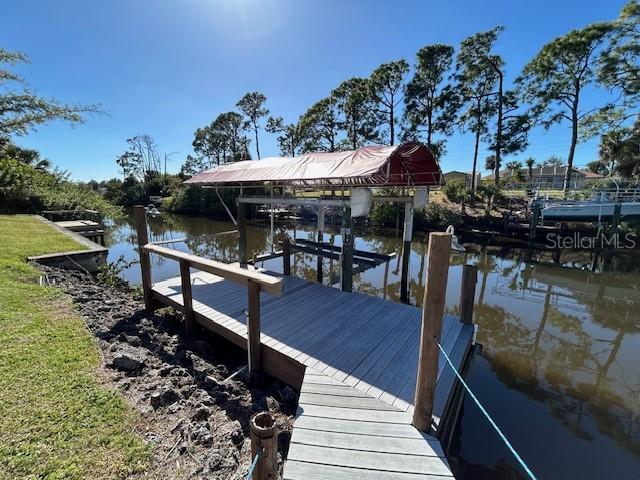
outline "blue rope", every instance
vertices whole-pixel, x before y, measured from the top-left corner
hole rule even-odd
[[[262,452],[262,449],[260,449],[255,456],[247,474],[245,477],[245,480],[252,480],[254,471],[259,459]]]
[[[445,359],[463,386],[492,426],[507,446],[513,455],[523,468],[531,480],[537,480],[537,478],[514,448],[486,410],[458,372],[447,354],[439,342],[436,342]]]

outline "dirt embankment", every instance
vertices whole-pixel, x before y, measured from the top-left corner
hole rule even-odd
[[[100,374],[108,384],[115,386],[139,414],[138,431],[152,446],[153,453],[148,469],[132,478],[185,479],[241,479],[246,475],[250,462],[249,420],[254,413],[268,410],[272,413],[281,432],[279,439],[280,465],[285,457],[297,401],[297,393],[290,387],[268,376],[261,376],[250,381],[241,375],[228,378],[246,364],[246,352],[203,331],[197,331],[192,341],[185,338],[180,324],[181,314],[166,308],[153,314],[146,311],[128,286],[109,287],[98,283],[90,276],[83,273],[40,266],[47,282],[62,288],[74,301],[96,339],[105,359]]]

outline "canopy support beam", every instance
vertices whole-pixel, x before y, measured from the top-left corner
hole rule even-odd
[[[292,197],[276,196],[272,197],[266,196],[238,196],[237,202],[243,204],[288,205],[297,205],[315,207],[323,206],[324,207],[336,207],[341,208],[350,207],[350,197],[336,197],[332,198],[310,197]],[[400,203],[413,202],[413,197],[409,196],[377,196],[373,195],[373,202]]]

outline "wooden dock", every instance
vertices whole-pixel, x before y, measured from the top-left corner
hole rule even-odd
[[[284,276],[284,294],[278,298],[260,293],[260,324],[262,348],[262,368],[268,373],[300,389],[299,407],[285,471],[286,480],[331,478],[368,479],[420,479],[453,477],[437,437],[441,422],[451,405],[455,376],[440,357],[434,404],[432,435],[420,432],[412,426],[420,338],[421,310],[413,306],[396,303],[357,293],[348,293],[293,277]],[[202,270],[190,274],[194,321],[247,349],[247,288]],[[456,316],[444,315],[440,343],[460,369],[472,345],[473,325],[462,323]],[[154,300],[183,309],[182,277],[176,277],[154,284],[152,289]]]
[[[283,242],[283,275],[243,268],[243,221],[239,221],[241,255],[238,264],[226,264],[149,243],[144,206],[134,208],[145,308],[152,310],[159,304],[173,306],[183,311],[186,335],[193,335],[195,322],[247,350],[249,375],[262,370],[300,390],[298,409],[284,473],[285,480],[330,479],[431,479],[454,478],[439,440],[446,438],[457,409],[454,394],[457,389],[454,372],[446,366],[443,350],[458,370],[462,370],[473,343],[472,317],[477,268],[465,264],[460,289],[460,318],[445,314],[444,310],[452,235],[448,233],[430,233],[428,255],[429,261],[423,308],[344,291],[290,276],[290,246],[287,238]],[[277,476],[277,440],[272,417],[265,411],[251,419],[251,448],[256,480],[268,480]],[[180,262],[180,276],[151,284],[151,254]],[[341,261],[344,271],[352,272],[352,256],[343,254]]]

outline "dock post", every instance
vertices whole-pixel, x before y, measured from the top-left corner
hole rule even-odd
[[[247,204],[238,202],[237,205],[237,225],[239,233],[238,261],[241,268],[247,268],[247,248],[246,225],[246,216]]]
[[[401,302],[408,303],[409,301],[409,263],[411,251],[411,244],[413,228],[414,210],[413,203],[408,201],[405,205],[403,239],[402,265],[401,276],[401,291],[400,298]]]
[[[190,270],[190,263],[186,260],[180,260],[181,286],[183,300],[185,327],[185,331],[188,338],[192,337],[192,333],[194,320],[194,316]]]
[[[462,276],[460,300],[460,315],[462,323],[467,324],[473,324],[473,312],[475,296],[475,292],[477,281],[477,267],[472,265],[465,264],[463,268]]]
[[[341,267],[341,290],[347,292],[351,292],[353,283],[353,264],[354,242],[352,227],[351,208],[346,206],[343,211],[342,226],[341,230],[342,238]]]
[[[252,480],[276,480],[278,477],[278,463],[277,459],[278,449],[278,434],[274,419],[269,413],[263,412],[255,415],[250,422],[251,444],[251,457],[252,463],[258,454],[259,456],[255,468],[251,476]]]
[[[325,210],[323,206],[319,206],[317,216],[318,216],[317,223],[317,230],[318,228],[317,237],[318,245],[317,266],[316,279],[318,283],[322,284],[323,280],[323,258],[320,254],[322,249],[323,237],[324,224],[325,214]]]
[[[438,369],[439,353],[438,344],[440,340],[445,303],[452,235],[442,232],[434,232],[429,235],[428,256],[428,268],[422,312],[421,334],[415,397],[415,405],[412,424],[416,428],[421,431],[427,432],[431,425]]]
[[[287,276],[291,275],[291,246],[289,238],[286,234],[282,242],[283,260],[283,274]]]
[[[540,203],[534,200],[532,203],[532,209],[530,217],[529,234],[528,245],[530,248],[534,244],[536,237],[537,229],[537,225],[539,220],[540,214]]]
[[[151,276],[151,269],[150,254],[141,248],[148,243],[148,237],[146,217],[146,211],[144,206],[137,205],[133,207],[134,217],[134,224],[136,229],[141,271],[143,294],[145,309],[149,310],[153,310],[153,298]]]
[[[248,309],[247,328],[248,366],[250,375],[261,370],[261,348],[260,305],[260,284],[248,279]]]

